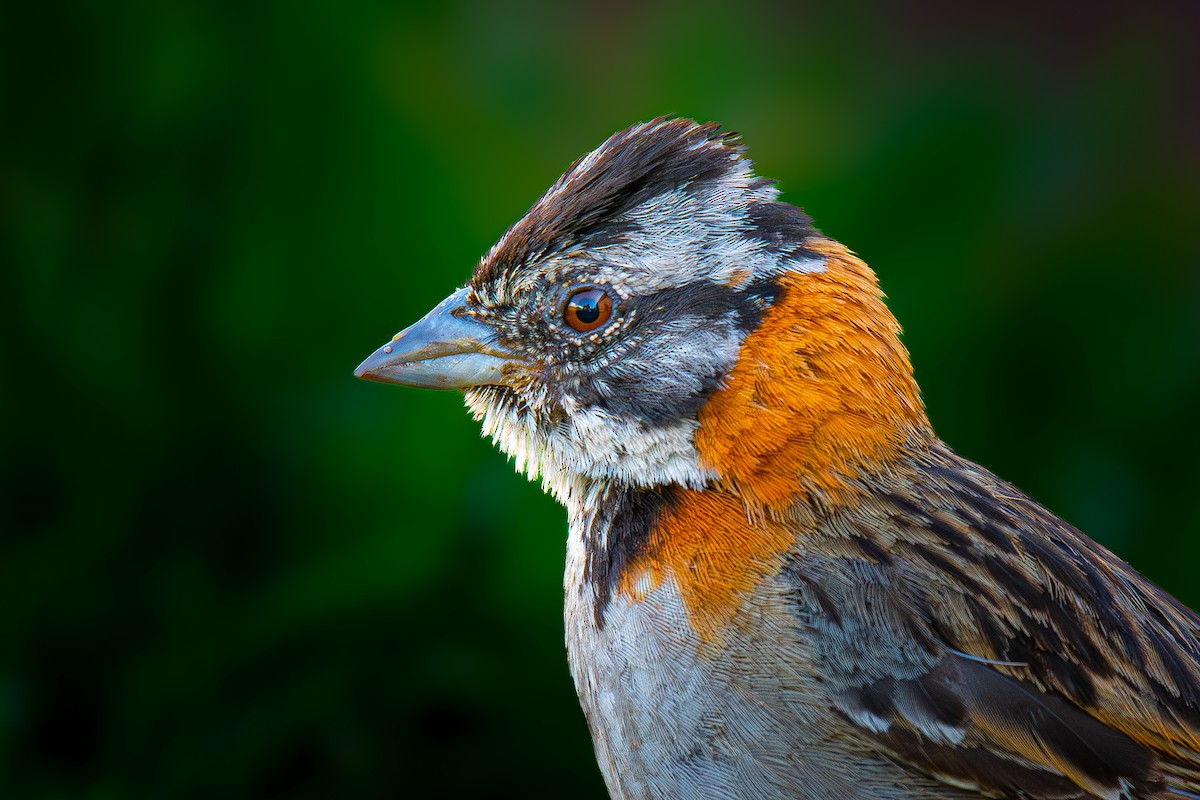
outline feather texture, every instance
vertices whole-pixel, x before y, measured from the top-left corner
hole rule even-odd
[[[797,615],[818,646],[818,666],[834,688],[837,706],[847,719],[894,754],[928,772],[990,792],[1015,796],[1125,798],[1157,796],[1168,787],[1200,792],[1196,779],[1200,619],[1118,559],[1001,480],[937,444],[894,469],[885,491],[870,493],[859,506],[844,509],[803,537],[803,552],[787,568],[797,590]]]
[[[781,202],[771,183],[755,176],[737,138],[686,120],[659,119],[615,134],[572,166],[494,246],[444,313],[472,320],[467,326],[431,314],[360,367],[366,376],[396,381],[417,360],[426,386],[443,356],[448,384],[460,386],[484,428],[530,477],[537,475],[568,511],[566,634],[570,665],[608,787],[616,800],[979,800],[1159,800],[1200,797],[1200,618],[1062,519],[940,442],[929,424],[899,331],[870,268],[845,247],[819,233],[803,211]],[[612,318],[584,332],[563,322],[563,308],[580,291],[603,294]],[[471,384],[462,370],[482,353],[505,363]],[[479,340],[436,338],[443,329],[478,331]]]

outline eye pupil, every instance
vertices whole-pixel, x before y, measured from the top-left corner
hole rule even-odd
[[[611,316],[613,304],[610,296],[604,291],[600,289],[582,289],[572,294],[567,303],[564,313],[565,320],[572,329],[581,332],[587,332],[598,328],[608,321]]]
[[[575,309],[575,315],[580,321],[586,324],[594,323],[600,317],[600,310],[597,302],[591,298],[587,298],[578,302]]]

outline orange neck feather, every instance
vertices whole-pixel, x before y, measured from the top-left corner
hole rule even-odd
[[[874,273],[844,246],[826,238],[809,245],[828,259],[824,272],[787,275],[782,281],[783,295],[743,344],[739,359],[724,388],[715,393],[701,410],[695,440],[700,457],[749,508],[780,513],[800,499],[819,504],[846,502],[856,492],[855,479],[883,468],[908,447],[933,437],[912,373],[907,352],[899,340],[899,325],[885,306]]]
[[[737,364],[724,387],[712,395],[701,410],[694,440],[704,465],[718,472],[724,491],[684,490],[671,512],[659,521],[644,551],[625,569],[617,592],[639,602],[669,574],[677,586],[700,641],[718,645],[745,598],[762,576],[779,571],[785,554],[796,541],[797,503],[809,504],[809,517],[820,508],[851,505],[867,489],[860,479],[879,472],[911,448],[932,441],[933,435],[922,405],[906,351],[898,338],[899,326],[882,301],[875,276],[863,262],[838,243],[822,239],[810,247],[828,258],[824,272],[789,275],[782,280],[782,295],[743,344]]]

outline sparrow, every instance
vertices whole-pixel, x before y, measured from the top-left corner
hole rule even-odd
[[[896,323],[868,266],[754,173],[738,135],[681,118],[661,118],[620,131],[572,165],[480,261],[466,285],[362,362],[358,377],[410,386],[460,389],[485,434],[566,508],[569,524],[564,582],[568,662],[608,790],[615,799],[771,798],[920,800],[1200,798],[1200,617],[1099,545],[1002,479],[953,452],[932,430]]]

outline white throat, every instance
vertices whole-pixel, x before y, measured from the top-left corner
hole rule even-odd
[[[701,488],[716,477],[716,473],[702,465],[692,437],[700,424],[694,419],[684,419],[663,425],[653,425],[636,420],[619,419],[596,407],[569,411],[565,419],[553,425],[537,426],[529,415],[519,415],[508,407],[491,403],[485,394],[467,391],[467,405],[482,425],[482,429],[530,480],[541,478],[543,487],[572,513],[584,513],[584,509],[571,506],[586,501],[589,486],[617,484],[645,487],[675,484],[689,488]]]

